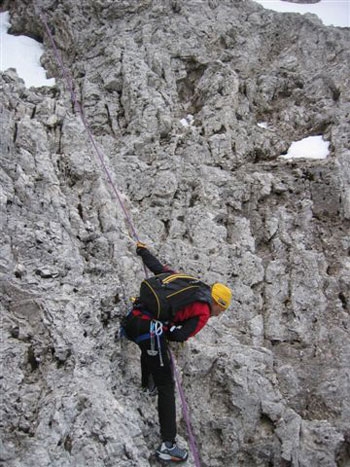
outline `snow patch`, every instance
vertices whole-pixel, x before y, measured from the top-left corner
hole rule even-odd
[[[266,122],[260,122],[256,124],[258,125],[257,126],[264,129],[268,129],[268,123]]]
[[[279,156],[279,158],[284,159],[301,159],[299,158],[316,160],[319,159],[325,159],[329,154],[329,142],[323,140],[322,134],[321,136],[313,136],[307,137],[301,140],[292,143],[286,154]]]
[[[40,63],[40,58],[43,53],[43,46],[33,39],[23,35],[17,36],[7,34],[10,24],[9,12],[0,13],[0,41],[1,45],[0,52],[0,71],[5,71],[10,68],[16,69],[18,76],[24,80],[26,87],[54,86],[55,82],[55,78],[47,79],[45,70]]]
[[[253,0],[262,5],[264,8],[284,13],[288,12],[304,14],[307,13],[311,13],[317,15],[322,21],[324,25],[329,26],[350,27],[350,4],[349,0],[321,0],[320,2],[313,4],[300,4],[279,0]]]
[[[194,122],[194,118],[193,115],[189,114],[184,118],[180,120],[180,122],[184,127],[192,126]]]

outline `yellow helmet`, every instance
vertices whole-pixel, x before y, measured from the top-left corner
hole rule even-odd
[[[211,295],[214,301],[222,307],[222,308],[227,309],[229,306],[231,302],[232,297],[232,293],[230,289],[228,287],[221,283],[214,283],[211,290]]]

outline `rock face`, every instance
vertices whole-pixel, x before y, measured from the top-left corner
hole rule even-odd
[[[180,1],[12,0],[4,5],[11,13],[12,31],[41,39],[46,47],[42,63],[57,81],[56,88],[26,88],[13,69],[1,74],[1,218],[2,410],[2,462],[9,467],[153,466],[152,453],[159,440],[155,400],[140,392],[139,353],[135,345],[114,337],[144,274],[123,212],[111,189],[65,84],[39,13],[48,21],[95,140],[140,238],[172,266],[212,281],[228,282],[234,292],[232,309],[175,352],[203,466],[265,467],[270,466],[346,467],[350,462],[350,232],[350,141],[349,137],[350,85],[350,29],[325,27],[313,16],[273,13],[250,1]],[[331,154],[326,160],[279,160],[292,141],[321,133],[331,144]],[[184,444],[187,434],[179,405],[179,438]]]

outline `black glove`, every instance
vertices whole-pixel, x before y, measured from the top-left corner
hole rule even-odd
[[[141,242],[137,242],[136,249],[136,254],[142,257],[144,253],[148,251],[146,244],[145,244]]]
[[[186,339],[186,337],[181,329],[183,327],[181,326],[176,326],[174,325],[168,330],[167,335],[168,340],[173,341],[180,342],[184,342]]]
[[[136,249],[136,251],[137,255],[141,256],[143,262],[146,267],[154,274],[159,274],[163,272],[166,272],[171,271],[160,263],[160,261],[150,252],[145,244],[141,242],[137,242]]]

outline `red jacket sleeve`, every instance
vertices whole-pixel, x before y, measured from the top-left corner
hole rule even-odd
[[[175,316],[173,321],[175,325],[183,325],[181,330],[185,338],[182,340],[186,340],[190,337],[195,335],[204,327],[208,320],[210,316],[210,308],[208,304],[203,302],[195,302],[191,304],[178,311]]]

